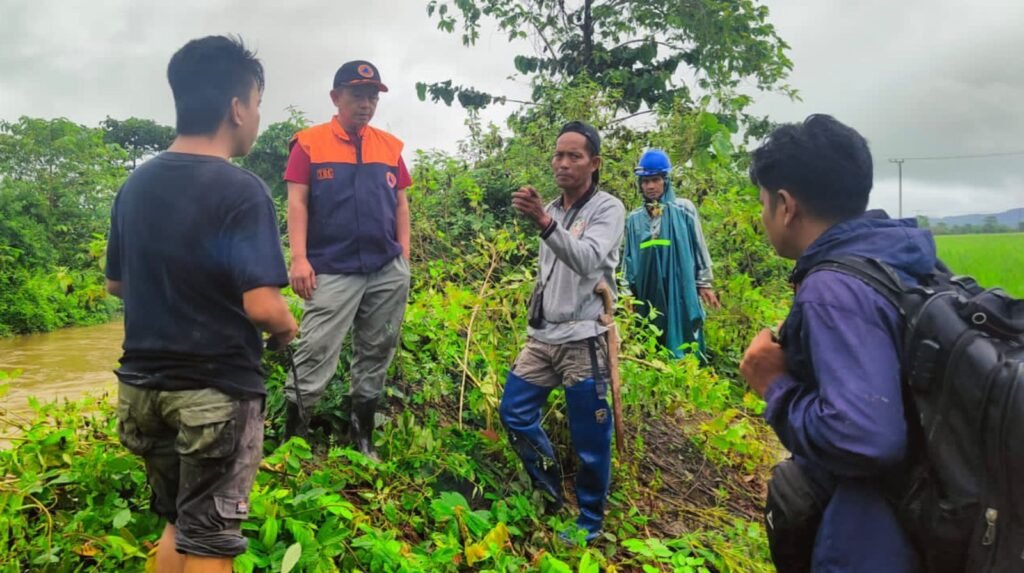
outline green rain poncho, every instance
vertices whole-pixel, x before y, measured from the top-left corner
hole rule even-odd
[[[689,200],[676,198],[669,181],[666,176],[664,193],[651,213],[646,205],[635,209],[626,221],[624,261],[627,281],[635,297],[657,309],[659,314],[654,322],[663,332],[662,342],[679,358],[684,356],[682,345],[696,343],[703,359],[705,346],[702,330],[705,315],[697,291],[698,287],[711,287],[711,263],[695,207]]]

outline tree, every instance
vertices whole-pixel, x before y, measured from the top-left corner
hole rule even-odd
[[[164,150],[173,142],[175,135],[174,128],[158,124],[152,120],[132,117],[124,120],[113,119],[108,116],[101,124],[104,134],[103,138],[106,143],[118,145],[127,152],[131,163],[131,170],[135,168],[139,160]]]
[[[309,121],[302,112],[293,107],[288,107],[289,118],[284,121],[271,124],[260,134],[249,154],[239,160],[240,165],[261,177],[269,186],[277,208],[278,217],[283,229],[287,210],[287,189],[282,177],[287,164],[290,151],[289,141],[296,133],[309,125]]]
[[[985,216],[982,227],[980,232],[985,233],[994,233],[999,232],[999,226],[997,217],[994,215]]]
[[[43,120],[23,117],[16,122],[0,122],[0,295],[0,335],[15,333],[52,330],[69,324],[83,324],[106,320],[115,307],[103,288],[102,258],[113,196],[124,179],[127,153],[119,147],[105,143],[102,130],[76,124],[66,119]]]
[[[0,212],[0,244],[19,251],[22,266],[55,265],[74,266],[84,248],[96,234],[106,235],[111,202],[125,175],[123,167],[128,157],[125,151],[104,143],[104,131],[76,124],[66,119],[43,120],[24,117],[15,122],[0,122]]]
[[[751,0],[587,0],[570,2],[563,0],[429,0],[427,12],[438,19],[438,28],[453,34],[460,19],[463,45],[472,46],[479,38],[481,20],[490,18],[511,40],[533,39],[538,52],[514,57],[516,71],[531,78],[535,103],[549,86],[587,76],[603,88],[618,92],[617,110],[631,113],[672,104],[676,99],[694,105],[699,98],[698,92],[733,95],[742,82],[751,83],[761,90],[777,90],[796,95],[783,83],[792,65],[786,54],[788,47],[768,21],[768,9]],[[420,100],[442,101],[450,106],[456,97],[464,108],[478,108],[508,99],[456,85],[449,81],[416,84]],[[737,113],[750,103],[750,98],[729,98]],[[683,79],[685,74],[695,77],[689,84]]]
[[[930,220],[927,216],[920,215],[916,216],[918,227],[923,229],[927,229],[931,228]]]

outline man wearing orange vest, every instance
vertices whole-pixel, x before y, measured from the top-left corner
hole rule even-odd
[[[401,156],[403,143],[393,135],[370,126],[381,92],[388,92],[375,65],[365,61],[349,61],[337,70],[330,95],[338,111],[331,121],[302,130],[293,139],[285,180],[288,188],[288,230],[292,255],[290,285],[306,302],[295,359],[298,378],[286,381],[287,414],[286,435],[302,435],[306,432],[304,412],[318,401],[336,370],[344,337],[353,329],[350,434],[354,446],[367,457],[378,460],[372,437],[374,415],[383,389],[387,369],[395,353],[409,289],[410,219],[405,190],[412,182]]]

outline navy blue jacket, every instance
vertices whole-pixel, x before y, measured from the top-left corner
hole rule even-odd
[[[806,272],[823,259],[852,255],[879,258],[894,268],[908,284],[932,269],[937,261],[932,234],[916,228],[915,220],[893,220],[877,210],[836,225],[821,235],[798,260],[793,277],[797,289],[794,304],[780,334],[789,373],[774,381],[766,393],[766,419],[806,473],[824,491],[834,490],[816,538],[812,563],[814,572],[876,572],[897,573],[917,571],[917,560],[912,548],[881,492],[880,480],[898,470],[907,453],[907,428],[902,401],[900,371],[903,327],[897,309],[861,280],[833,271]]]

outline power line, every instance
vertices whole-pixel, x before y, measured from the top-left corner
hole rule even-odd
[[[902,218],[903,205],[902,180],[902,168],[905,161],[955,160],[960,159],[972,159],[1013,156],[1024,156],[1024,150],[1019,151],[997,152],[992,153],[937,156],[905,157],[893,157],[888,159],[889,163],[897,164],[898,168],[898,205],[899,217]]]
[[[994,153],[961,155],[934,156],[912,157],[903,157],[897,158],[901,161],[905,160],[908,161],[941,160],[968,159],[988,158],[993,157],[1020,156],[1024,156],[1024,150],[1019,151],[999,152]]]

